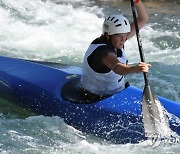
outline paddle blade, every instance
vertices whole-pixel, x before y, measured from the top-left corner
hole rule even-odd
[[[165,111],[160,102],[157,98],[153,93],[149,84],[146,84],[143,92],[143,96],[142,109],[144,125],[145,132],[147,136],[158,135],[161,137],[165,137],[170,136],[170,134],[171,130],[170,130],[168,121],[167,117],[165,113]]]

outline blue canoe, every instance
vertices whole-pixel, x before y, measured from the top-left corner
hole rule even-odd
[[[124,90],[112,96],[106,97],[95,96],[83,91],[79,86],[80,75],[68,73],[63,70],[67,69],[71,70],[71,66],[63,66],[57,69],[33,62],[0,56],[0,96],[20,105],[21,106],[47,116],[59,116],[63,118],[66,123],[80,130],[103,138],[106,140],[116,143],[138,143],[138,142],[146,139],[143,126],[142,117],[142,90],[130,85]],[[169,100],[158,96],[159,99],[166,110],[180,119],[180,103]],[[180,127],[177,120],[173,118],[169,121],[171,129],[179,135],[180,135]]]

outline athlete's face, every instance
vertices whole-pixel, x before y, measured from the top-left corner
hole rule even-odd
[[[123,48],[125,41],[126,43],[127,37],[127,33],[122,33],[124,34],[116,34],[111,36],[111,42],[114,47],[116,48],[114,49],[119,49]]]

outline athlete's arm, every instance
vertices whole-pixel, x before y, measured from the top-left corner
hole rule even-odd
[[[139,29],[141,29],[147,22],[149,18],[148,15],[147,11],[144,5],[141,0],[134,0],[138,2],[136,3],[135,4],[137,10],[138,18],[137,16],[137,21]],[[129,32],[127,37],[128,39],[135,35],[136,32],[134,23],[135,22],[131,23],[131,32]]]
[[[148,72],[149,68],[152,65],[148,64],[142,62],[137,65],[132,66],[130,65],[122,64],[117,58],[114,54],[108,54],[107,56],[103,57],[102,62],[103,60],[103,62],[108,68],[112,70],[117,74],[124,75],[132,73],[144,72]]]

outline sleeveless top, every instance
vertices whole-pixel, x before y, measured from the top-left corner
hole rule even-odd
[[[88,49],[85,54],[83,64],[83,70],[81,78],[81,84],[82,88],[94,94],[99,95],[112,95],[124,89],[125,85],[125,77],[124,75],[120,75],[115,73],[105,65],[103,64],[102,59],[104,55],[111,53],[116,54],[119,61],[124,64],[127,64],[127,59],[125,54],[124,49],[121,49],[117,50],[117,52],[113,49],[112,45],[107,42],[106,41],[103,37],[102,37],[95,39],[90,45]]]

